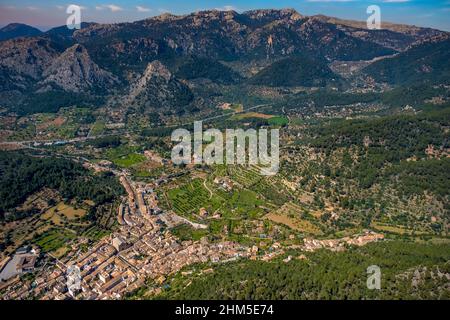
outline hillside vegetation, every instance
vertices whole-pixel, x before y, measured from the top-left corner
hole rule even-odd
[[[255,85],[263,85],[275,87],[284,86],[288,87],[297,86],[314,87],[312,86],[321,87],[325,86],[328,84],[337,84],[338,82],[339,76],[335,75],[323,61],[304,55],[283,59],[272,64],[259,72],[248,80],[249,83]]]
[[[246,261],[216,266],[214,273],[194,280],[190,285],[183,287],[186,283],[182,277],[176,278],[158,298],[179,299],[227,299],[266,300],[292,299],[296,300],[333,299],[450,299],[446,275],[450,274],[450,254],[446,245],[433,245],[398,242],[373,244],[359,248],[354,248],[342,253],[335,253],[325,250],[307,255],[307,259],[301,260],[294,259],[287,263],[281,261],[269,262]],[[381,270],[381,290],[367,290],[367,268],[372,265],[378,265]]]
[[[11,219],[15,219],[14,212],[5,216],[5,212],[14,208],[21,203],[30,195],[44,188],[48,188],[57,190],[63,198],[69,199],[86,200],[90,200],[94,202],[98,205],[112,200],[123,192],[122,188],[118,181],[110,174],[93,174],[79,164],[69,160],[54,158],[38,158],[19,153],[5,152],[0,152],[0,170],[1,174],[0,183],[0,197],[2,200],[0,204],[0,219],[6,218]]]

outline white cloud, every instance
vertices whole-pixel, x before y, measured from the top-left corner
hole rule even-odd
[[[124,9],[114,4],[110,4],[105,6],[110,9],[113,12],[121,11]]]
[[[152,9],[141,6],[136,6],[137,11],[140,12],[150,12],[151,10]]]
[[[98,5],[94,8],[97,10],[109,9],[110,11],[114,12],[123,11],[123,8],[114,4],[106,4],[102,5]]]

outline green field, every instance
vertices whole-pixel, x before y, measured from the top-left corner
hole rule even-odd
[[[208,230],[196,230],[189,226],[184,224],[171,229],[171,232],[182,241],[190,240],[194,240],[195,241],[199,240],[203,237],[208,235],[209,234]]]
[[[209,190],[205,188],[203,180],[199,179],[194,179],[193,181],[180,187],[168,190],[167,195],[173,210],[177,213],[188,217],[199,212],[199,209],[203,207],[209,212],[209,217],[216,213],[220,213],[223,218],[253,218],[262,216],[263,212],[261,207],[267,205],[266,201],[253,191],[248,189],[236,188],[229,192],[222,189],[210,182],[206,182]]]
[[[106,158],[111,161],[118,166],[128,168],[135,165],[145,161],[146,157],[140,153],[140,148],[135,146],[122,145],[117,147],[106,149],[105,154]]]
[[[268,120],[269,125],[278,126],[284,126],[288,124],[289,122],[289,120],[285,117],[280,116],[276,116],[269,119]]]
[[[43,252],[51,252],[63,247],[71,240],[77,236],[75,234],[69,231],[60,229],[51,229],[34,239],[34,243],[41,247]]]
[[[101,120],[99,120],[94,123],[91,129],[90,134],[92,136],[96,136],[102,134],[105,128],[105,122]]]
[[[187,216],[194,213],[198,213],[199,209],[203,207],[207,209],[209,212],[213,212],[219,208],[226,199],[214,194],[213,194],[212,198],[210,192],[205,188],[201,179],[194,179],[193,181],[178,188],[169,190],[167,194],[175,212]]]
[[[92,240],[93,240],[97,241],[101,239],[105,236],[111,233],[110,232],[110,231],[103,229],[100,228],[96,226],[92,226],[92,227],[83,232],[82,236],[83,236]]]
[[[113,162],[118,166],[127,168],[142,162],[146,160],[145,156],[141,154],[133,153],[126,155],[119,158],[114,159]]]

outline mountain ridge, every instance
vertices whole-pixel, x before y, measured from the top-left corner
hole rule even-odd
[[[34,27],[21,23],[11,23],[1,28],[0,29],[0,41],[7,40],[19,37],[28,37],[35,36],[39,35],[43,33],[42,31]]]
[[[37,36],[17,38],[0,42],[0,92],[7,97],[5,105],[18,109],[25,98],[31,106],[36,93],[57,91],[58,96],[60,90],[73,93],[82,91],[89,97],[95,97],[99,95],[107,101],[110,95],[138,104],[154,107],[173,108],[177,110],[194,99],[190,81],[206,79],[217,85],[227,85],[243,83],[266,67],[270,70],[284,70],[280,61],[301,55],[314,57],[325,64],[322,68],[311,70],[312,76],[307,80],[301,66],[295,70],[296,78],[291,81],[256,81],[260,86],[325,86],[331,83],[325,77],[338,78],[326,65],[336,61],[366,61],[403,52],[431,37],[447,36],[447,33],[431,29],[403,28],[403,33],[389,30],[366,30],[348,25],[323,16],[305,16],[292,9],[264,9],[243,12],[211,10],[201,11],[179,16],[165,14],[133,22],[111,24],[83,23],[80,30],[67,30],[62,27],[54,28]],[[162,73],[148,83],[151,90],[141,90],[142,99],[137,99],[133,92],[137,80],[147,73],[149,66],[157,60],[160,64],[153,65]],[[159,97],[155,94],[159,89],[165,96]],[[177,92],[181,93],[182,99],[174,99]],[[169,80],[165,79],[166,69],[170,74]],[[81,52],[71,52],[77,47]]]

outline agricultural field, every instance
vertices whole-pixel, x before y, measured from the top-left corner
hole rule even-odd
[[[66,121],[66,118],[60,115],[52,114],[48,113],[45,113],[41,114],[37,114],[35,118],[35,124],[37,133],[38,132],[50,131],[54,131],[61,127]]]
[[[171,229],[170,231],[177,237],[182,241],[188,240],[192,240],[196,241],[209,234],[208,230],[200,230],[202,229],[197,230],[185,224],[183,224]]]
[[[249,218],[253,219],[258,218],[265,212],[263,208],[266,204],[266,201],[253,191],[246,189],[241,190],[234,190],[231,196],[223,206],[220,210],[223,216],[227,218]]]
[[[79,237],[83,237],[96,241],[111,233],[117,224],[116,215],[116,204],[105,204],[97,207],[92,217],[88,219],[88,213],[95,204],[91,201],[84,201],[78,204],[75,203],[67,204],[61,201],[55,205],[44,210],[41,214],[37,213],[31,216],[18,221],[13,221],[3,225],[0,235],[0,244],[5,246],[4,254],[12,252],[21,246],[26,243],[33,243],[39,246],[45,252],[49,252],[57,257],[61,257],[68,251],[67,246],[71,240]],[[41,199],[35,195],[29,198],[24,206],[28,208],[32,205],[42,207],[45,201],[41,198],[48,195],[49,191],[37,193]]]
[[[103,133],[106,127],[105,121],[101,120],[97,120],[92,126],[89,135],[91,136],[95,136],[99,135]]]
[[[399,235],[424,235],[429,234],[426,232],[412,229],[399,225],[390,225],[383,223],[374,221],[371,225],[375,230]]]
[[[86,230],[80,235],[94,241],[97,241],[110,234],[111,232],[110,230],[106,230],[102,228],[100,228],[94,225]]]
[[[231,119],[232,120],[240,120],[250,118],[269,119],[273,118],[274,116],[275,115],[263,114],[265,113],[251,112],[246,112],[244,113],[240,113],[232,116]]]
[[[30,123],[19,123],[21,124],[17,124],[16,128],[12,134],[8,136],[8,140],[10,141],[25,140],[29,140],[36,136],[36,128],[34,124]]]
[[[245,244],[254,244],[261,241],[260,234],[270,234],[273,230],[284,230],[280,233],[272,235],[278,237],[288,231],[287,227],[275,227],[273,222],[264,218],[264,216],[278,207],[259,193],[254,191],[251,186],[260,183],[260,175],[256,173],[257,167],[248,169],[238,167],[234,167],[232,174],[228,176],[231,167],[216,166],[212,174],[202,174],[196,171],[192,173],[191,179],[184,179],[174,186],[168,188],[160,198],[167,199],[168,209],[172,209],[176,213],[187,218],[192,221],[196,221],[208,225],[207,235],[204,230],[195,230],[188,226],[180,226],[171,231],[183,239],[198,239],[206,234],[211,240],[218,239],[226,239]],[[232,187],[224,188],[221,182],[229,178],[233,183]],[[206,209],[206,214],[200,215],[200,209]]]
[[[50,253],[54,252],[59,249],[67,246],[70,241],[76,238],[76,233],[65,229],[51,229],[36,237],[32,242],[39,246],[44,253],[50,252]]]
[[[305,215],[305,210],[299,206],[292,203],[287,203],[281,207],[281,208],[266,215],[265,218],[270,220],[276,223],[280,223],[285,225],[294,230],[299,231],[305,234],[319,236],[323,234],[319,226],[318,228],[319,221],[311,215]]]
[[[255,165],[251,165],[247,167],[241,166],[226,166],[226,172],[232,180],[242,187],[250,189],[258,193],[270,202],[278,206],[280,206],[291,199],[291,194],[283,184],[278,179],[261,175],[261,167]]]
[[[157,178],[163,174],[164,170],[166,169],[160,166],[155,166],[155,164],[151,162],[147,161],[136,164],[131,169],[133,176],[137,178],[138,179],[142,179]]]
[[[224,203],[225,199],[217,195],[212,196],[206,187],[201,179],[195,179],[190,182],[178,188],[168,190],[167,195],[173,210],[179,214],[188,217],[198,213],[199,209],[203,207],[209,212],[213,212],[219,208]]]
[[[127,168],[131,167],[142,162],[146,160],[145,156],[141,154],[135,153],[130,153],[130,154],[122,156],[113,160],[113,161],[117,166]]]
[[[226,190],[216,184],[210,179],[195,178],[191,181],[187,182],[180,187],[169,189],[167,192],[168,198],[175,212],[182,215],[189,215],[196,214],[201,208],[205,208],[208,212],[209,217],[219,212],[224,217],[237,218],[235,217],[259,216],[263,211],[262,207],[268,205],[264,199],[249,188],[237,185],[231,190]],[[260,179],[260,177],[254,176],[249,172],[247,177],[240,176],[242,184],[252,186],[251,179],[255,178]],[[246,171],[240,171],[244,176]],[[223,172],[223,168],[216,173]]]
[[[43,214],[41,215],[41,219],[53,222],[53,224],[61,226],[65,223],[69,223],[74,224],[78,220],[82,218],[86,215],[87,211],[86,209],[79,209],[81,208],[76,209],[73,207],[62,202],[59,203],[59,204],[49,209]],[[79,225],[87,225],[85,223]]]
[[[146,157],[142,154],[138,152],[140,148],[138,147],[132,147],[125,145],[120,145],[122,146],[107,149],[104,154],[106,158],[118,166],[125,168],[129,168],[146,161]]]
[[[269,125],[276,126],[284,126],[288,124],[289,122],[289,121],[286,117],[280,116],[275,116],[268,119],[268,121]]]
[[[238,166],[228,166],[227,171],[231,179],[246,188],[249,188],[258,183],[263,177],[260,173],[260,168],[253,165],[248,167]]]

